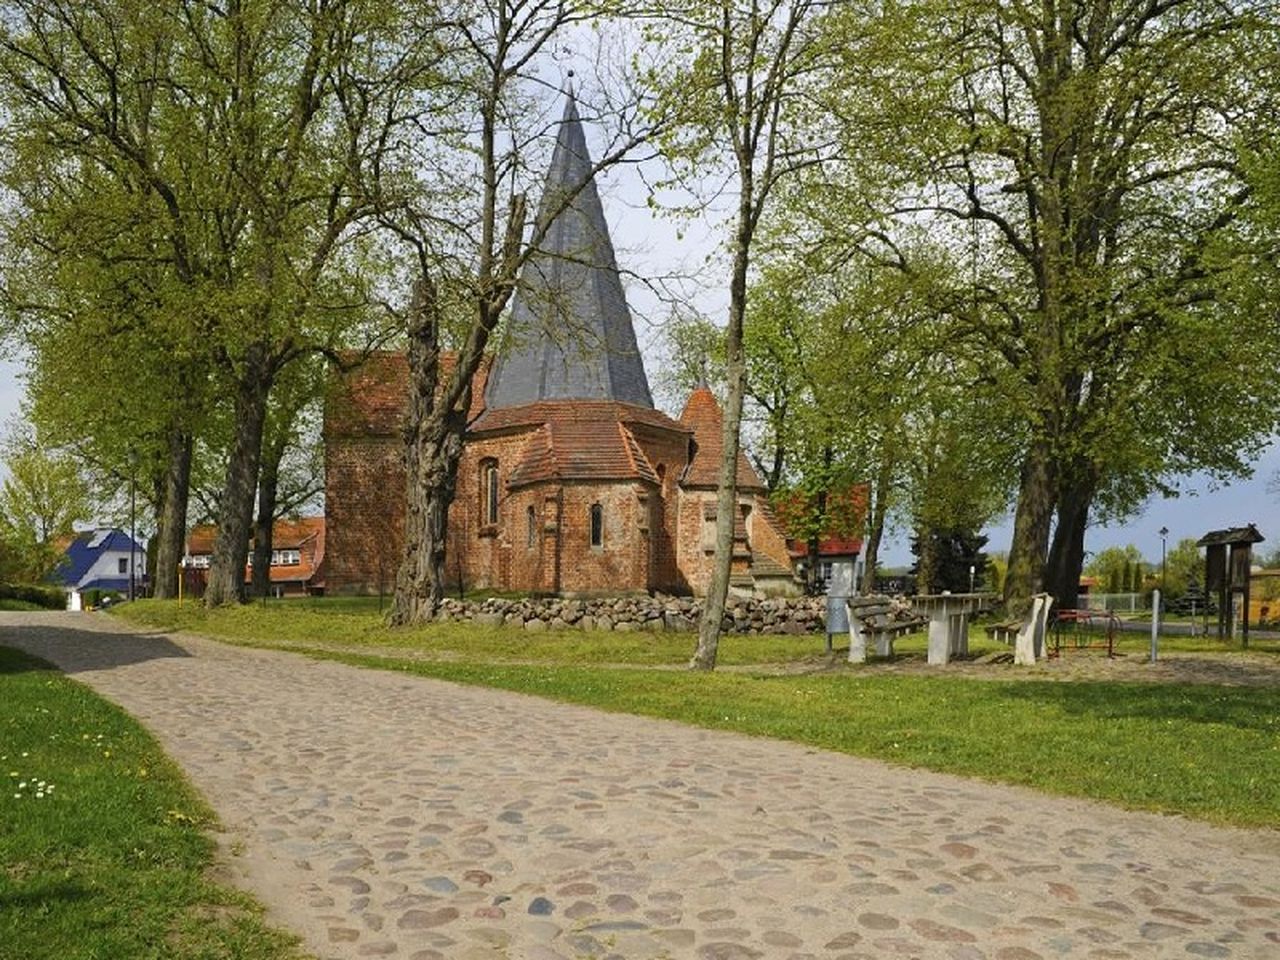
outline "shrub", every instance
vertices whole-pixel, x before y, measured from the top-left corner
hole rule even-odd
[[[61,610],[66,608],[66,595],[60,588],[34,585],[0,583],[0,600],[15,600],[33,604],[46,609]]]

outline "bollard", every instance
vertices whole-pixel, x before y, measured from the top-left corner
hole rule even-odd
[[[1154,664],[1157,660],[1158,646],[1158,640],[1161,617],[1161,591],[1157,589],[1153,591],[1153,605],[1150,654],[1150,662]]]

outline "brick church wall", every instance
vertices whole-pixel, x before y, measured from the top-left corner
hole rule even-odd
[[[377,592],[380,584],[386,592],[392,591],[402,550],[405,479],[401,445],[397,437],[375,437],[356,439],[330,437],[326,439],[326,514],[327,536],[325,568],[326,591],[332,593]]]
[[[645,455],[658,474],[661,482],[660,488],[653,492],[653,527],[650,533],[652,556],[652,575],[650,585],[653,589],[675,594],[688,593],[690,586],[681,568],[679,545],[679,507],[680,495],[678,481],[688,463],[689,440],[687,435],[649,429],[641,425],[633,425],[632,432]]]

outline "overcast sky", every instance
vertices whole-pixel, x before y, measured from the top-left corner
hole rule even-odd
[[[727,301],[726,288],[727,266],[719,256],[720,218],[714,210],[693,221],[657,217],[647,205],[648,190],[638,170],[621,166],[608,172],[599,184],[622,271],[634,275],[626,280],[639,340],[644,348],[651,381],[660,362],[661,323],[669,309],[641,279],[700,274],[698,279],[685,284],[684,294],[713,319],[722,320]],[[1149,561],[1158,562],[1160,555],[1159,528],[1167,525],[1169,547],[1184,537],[1198,538],[1208,530],[1254,523],[1271,539],[1261,550],[1268,552],[1280,543],[1280,525],[1273,522],[1279,499],[1267,492],[1268,481],[1280,471],[1280,447],[1273,445],[1259,461],[1253,477],[1215,490],[1202,478],[1189,478],[1179,499],[1151,501],[1139,516],[1124,524],[1089,529],[1085,549],[1092,553],[1113,545],[1135,544]],[[21,394],[21,364],[0,360],[0,425],[17,415]],[[889,539],[881,561],[890,566],[910,564],[909,536],[899,533]],[[1008,518],[988,529],[990,551],[1008,550],[1012,527]]]

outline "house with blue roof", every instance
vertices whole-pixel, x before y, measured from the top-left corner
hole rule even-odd
[[[83,594],[91,589],[128,594],[132,570],[136,592],[143,592],[146,582],[146,550],[121,530],[113,528],[99,528],[77,534],[67,545],[64,557],[50,577],[50,581],[63,587],[68,597],[68,609],[76,610],[81,609]]]

